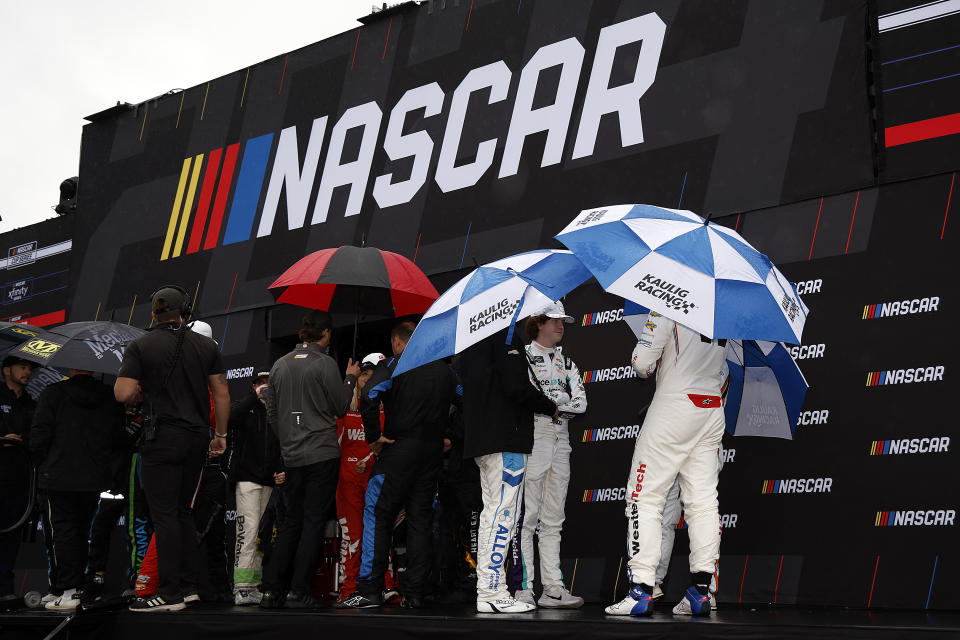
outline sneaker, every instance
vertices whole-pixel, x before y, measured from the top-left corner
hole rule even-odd
[[[652,594],[652,596],[655,601],[661,599],[664,595],[662,588],[662,586],[658,584],[659,585],[655,585]]]
[[[510,596],[505,596],[492,601],[488,601],[478,600],[476,604],[477,611],[481,613],[524,613],[536,610],[536,605],[520,601]]]
[[[605,614],[615,615],[652,616],[654,609],[654,601],[652,596],[652,592],[647,592],[639,585],[633,585],[624,599],[617,603],[605,608]]]
[[[335,607],[341,609],[356,609],[375,608],[383,605],[383,600],[377,598],[373,595],[364,595],[359,592],[355,592],[345,599],[336,603]]]
[[[718,609],[716,600],[714,592],[709,592],[709,600],[711,612],[716,612]]]
[[[321,608],[321,602],[315,599],[309,594],[300,594],[293,592],[289,592],[287,595],[283,604],[283,608],[292,609],[314,609]]]
[[[268,591],[270,590],[262,592],[259,607],[266,609],[280,608],[283,604],[283,596],[280,592]]]
[[[683,598],[673,609],[673,615],[686,615],[702,617],[709,617],[711,611],[709,594],[701,594],[696,586],[690,586],[684,594]]]
[[[48,610],[71,612],[75,611],[81,602],[82,592],[76,589],[68,589],[60,596],[52,602],[48,603],[44,608]]]
[[[183,602],[187,604],[195,603],[200,601],[200,597],[198,592],[196,588],[191,588],[184,591],[183,596]]]
[[[546,585],[544,589],[543,593],[538,601],[538,606],[545,608],[555,608],[574,609],[582,607],[584,603],[583,598],[574,596],[562,585]]]
[[[133,612],[181,611],[187,608],[182,599],[176,602],[166,600],[162,595],[156,595],[148,598],[139,598],[129,605],[129,610]]]
[[[387,604],[401,597],[398,590],[394,589],[386,589],[381,593],[382,604]]]
[[[421,609],[425,607],[424,601],[421,597],[417,596],[409,596],[404,596],[400,604],[400,608],[411,609]]]
[[[261,602],[263,595],[257,588],[253,587],[249,588],[240,588],[235,590],[233,594],[233,603],[238,606],[257,604]]]
[[[101,574],[94,574],[89,582],[84,587],[81,601],[84,606],[91,605],[102,599],[104,588],[104,576]]]
[[[534,593],[532,589],[525,589],[521,590],[517,590],[514,595],[515,599],[520,602],[536,606],[536,601],[534,597]]]

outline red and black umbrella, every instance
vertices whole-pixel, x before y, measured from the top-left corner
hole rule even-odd
[[[277,302],[326,311],[342,317],[349,314],[356,324],[360,318],[369,319],[397,317],[424,313],[439,295],[435,288],[423,272],[412,262],[401,255],[371,247],[342,246],[314,252],[298,261],[284,272],[269,288]]]

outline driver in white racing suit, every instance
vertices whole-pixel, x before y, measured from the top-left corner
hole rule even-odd
[[[661,524],[667,493],[678,476],[689,531],[691,584],[674,610],[675,614],[710,616],[708,588],[719,555],[720,529],[717,494],[720,447],[725,424],[722,401],[726,381],[725,342],[703,338],[700,334],[652,311],[632,355],[632,365],[640,377],[646,378],[656,373],[657,387],[636,443],[626,494],[628,574],[632,586],[624,600],[605,608],[606,614],[651,616],[654,605],[652,593],[661,552]]]
[[[560,567],[561,528],[565,518],[565,504],[570,476],[570,462],[571,448],[568,430],[569,419],[585,412],[587,405],[585,389],[576,366],[558,344],[563,339],[564,323],[573,323],[573,318],[565,313],[562,303],[556,302],[529,318],[526,327],[526,333],[531,342],[526,348],[530,369],[531,383],[557,404],[559,415],[556,421],[552,415],[534,413],[534,445],[527,462],[521,525],[517,527],[512,543],[513,564],[511,574],[516,600],[548,608],[580,608],[584,602],[582,598],[571,595],[564,585]],[[537,533],[543,592],[538,602],[534,599],[533,585],[535,573],[533,537]]]

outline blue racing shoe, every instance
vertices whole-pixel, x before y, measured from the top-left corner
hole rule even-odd
[[[604,609],[605,613],[613,615],[651,616],[654,609],[654,600],[651,593],[646,591],[639,585],[633,585],[624,599],[617,603],[609,606]]]
[[[700,592],[696,586],[690,586],[685,593],[683,599],[673,608],[673,615],[687,615],[701,617],[709,617],[711,612],[711,607],[709,594]]]

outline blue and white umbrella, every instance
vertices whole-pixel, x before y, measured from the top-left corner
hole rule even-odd
[[[734,230],[708,222],[692,212],[645,205],[617,205],[582,211],[556,238],[571,250],[591,272],[605,290],[653,310],[710,338],[762,339],[799,344],[808,311],[794,287],[765,255],[756,250]]]
[[[803,374],[782,343],[750,340],[728,340],[726,362],[730,378],[726,386],[724,410],[727,431],[735,436],[753,436],[792,439],[808,388]],[[648,318],[648,311],[628,301],[624,308],[623,319],[639,339]]]
[[[537,250],[511,256],[479,267],[444,292],[428,309],[408,342],[394,372],[395,376],[429,362],[453,355],[530,315],[559,299],[591,277],[590,273],[571,252],[563,250]]]
[[[732,340],[728,342],[727,361],[730,376],[725,405],[726,430],[734,436],[756,436],[792,439],[808,388],[808,384],[799,368],[782,343],[750,340]]]

